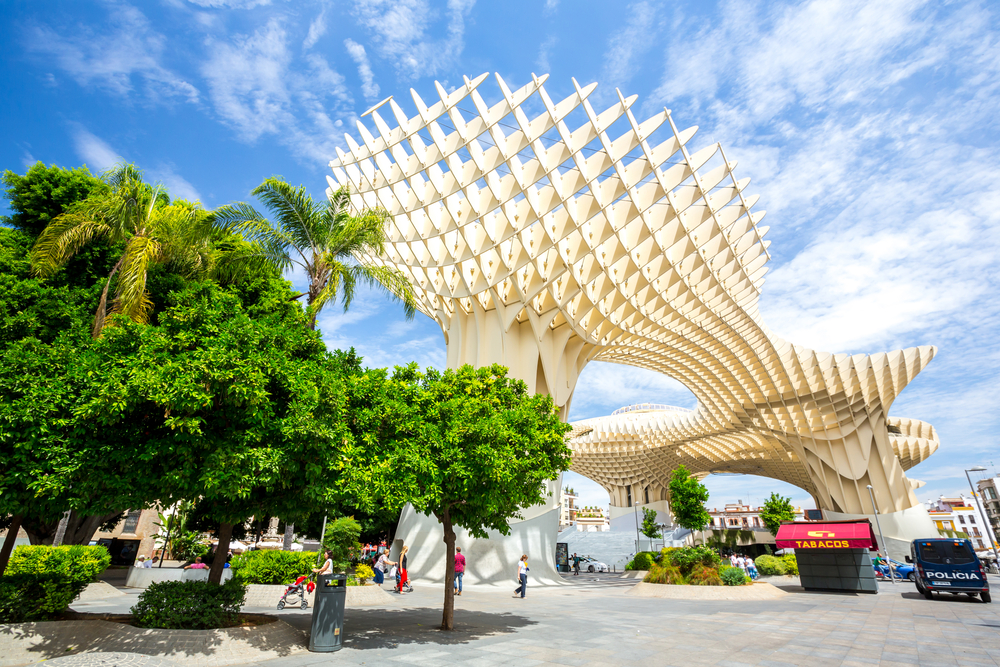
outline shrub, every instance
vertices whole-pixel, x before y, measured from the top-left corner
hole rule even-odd
[[[132,608],[133,624],[139,627],[174,629],[209,629],[229,626],[235,624],[241,606],[245,600],[246,586],[232,579],[221,585],[212,584],[206,581],[176,581],[154,582],[140,595],[137,604]]]
[[[794,554],[786,554],[781,557],[781,560],[784,566],[786,574],[797,576],[799,574],[796,557]]]
[[[715,586],[723,586],[723,581],[720,577],[719,572],[716,568],[707,566],[700,562],[696,562],[692,568],[690,573],[687,577],[687,583],[690,585]]]
[[[208,554],[210,550],[209,546],[201,542],[201,535],[194,531],[181,531],[176,535],[171,537],[171,556],[175,559],[183,561],[193,561],[197,557],[205,558]]]
[[[632,560],[627,563],[625,567],[626,570],[649,570],[654,563],[653,556],[651,552],[640,552],[634,555]]]
[[[679,569],[675,566],[669,563],[663,566],[654,564],[642,581],[647,583],[681,585],[687,583]]]
[[[51,573],[30,573],[7,575],[0,578],[0,623],[15,623],[45,620],[64,612],[88,584],[89,580],[69,577],[62,574]]]
[[[706,567],[713,568],[718,568],[721,560],[717,553],[711,548],[703,546],[696,546],[676,549],[669,553],[669,557],[672,564],[678,567],[685,576],[691,572],[695,565],[700,563]]]
[[[110,563],[111,558],[107,548],[100,546],[85,546],[79,545],[54,547],[53,546],[21,546],[15,549],[10,557],[6,573],[10,575],[21,574],[55,574],[76,581],[81,581],[85,584],[96,581]]]
[[[233,574],[233,579],[242,584],[285,584],[293,582],[297,577],[310,574],[317,564],[317,554],[313,552],[270,551],[257,550],[234,556],[230,564]]]
[[[331,551],[333,562],[336,570],[342,571],[360,555],[361,546],[358,541],[362,529],[361,524],[352,517],[340,517],[327,525],[323,541],[323,547]]]
[[[742,568],[727,566],[722,566],[720,573],[721,582],[728,586],[740,586],[748,583],[749,579]]]
[[[785,565],[783,560],[770,555],[761,555],[755,559],[755,564],[758,570],[761,575],[782,575],[786,573]]]
[[[669,556],[672,552],[678,549],[675,547],[663,547],[655,559],[657,563],[663,563],[665,558],[667,559],[666,562],[670,563]]]
[[[359,579],[362,586],[366,581],[374,578],[374,572],[370,566],[362,564],[355,567],[355,576]]]

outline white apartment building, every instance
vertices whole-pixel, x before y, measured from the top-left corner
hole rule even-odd
[[[567,486],[563,490],[561,496],[561,505],[559,523],[559,532],[569,527],[576,525],[576,517],[577,509],[576,504],[577,496],[574,489]]]
[[[992,537],[995,543],[998,541],[996,536],[1000,533],[1000,478],[987,478],[978,481],[979,497],[977,500],[981,499],[991,530]]]
[[[957,497],[948,497],[942,496],[938,499],[926,503],[928,513],[941,535],[948,537],[967,537],[973,542],[974,548],[978,551],[991,549],[990,539],[993,535],[988,526],[984,525],[977,499],[972,499],[961,495]]]
[[[604,532],[610,530],[610,522],[607,511],[602,507],[579,507],[576,512],[576,530],[583,532]]]

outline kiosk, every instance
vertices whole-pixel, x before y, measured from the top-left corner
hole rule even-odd
[[[794,522],[782,524],[776,536],[776,547],[784,549],[794,549],[798,566],[801,585],[807,590],[843,591],[866,593],[877,593],[878,587],[870,555],[870,550],[878,551],[878,545],[870,520],[837,522]]]

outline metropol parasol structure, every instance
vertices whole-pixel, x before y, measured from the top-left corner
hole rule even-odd
[[[698,399],[695,411],[649,407],[576,423],[571,434],[572,469],[600,483],[610,493],[613,517],[638,502],[665,509],[670,472],[682,464],[695,473],[744,473],[780,479],[808,491],[828,517],[873,515],[873,498],[887,536],[897,547],[933,528],[905,473],[939,447],[934,427],[921,421],[887,416],[895,397],[935,356],[932,346],[868,355],[829,354],[797,346],[773,334],[761,320],[758,304],[769,258],[763,215],[719,144],[689,150],[696,127],[679,130],[667,109],[639,122],[631,110],[637,99],[621,95],[599,114],[588,101],[598,84],[578,85],[566,99],[552,100],[541,76],[513,91],[498,74],[488,104],[478,88],[489,78],[485,73],[448,92],[436,82],[439,99],[427,104],[411,90],[417,115],[408,115],[391,97],[369,113],[375,130],[358,123],[359,139],[347,136],[349,150],[331,162],[330,188],[349,186],[353,208],[383,206],[391,215],[385,256],[361,258],[399,268],[412,280],[421,311],[439,323],[446,339],[448,366],[502,364],[536,392],[550,394],[566,419],[579,374],[592,359],[654,370],[681,381]],[[559,484],[554,484],[548,505],[527,509],[520,530],[480,548],[481,581],[527,547],[548,549],[555,538]],[[430,577],[443,569],[443,546],[429,519],[409,512],[402,516],[397,536],[424,545],[425,557],[410,567]]]

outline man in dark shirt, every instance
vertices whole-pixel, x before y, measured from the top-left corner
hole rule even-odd
[[[574,572],[574,576],[578,576],[580,572],[580,562],[581,558],[575,553],[574,553],[572,558],[573,562]]]
[[[465,556],[461,552],[461,547],[456,547],[454,570],[454,588],[455,594],[461,596],[463,587],[462,586],[464,572],[466,564]]]

